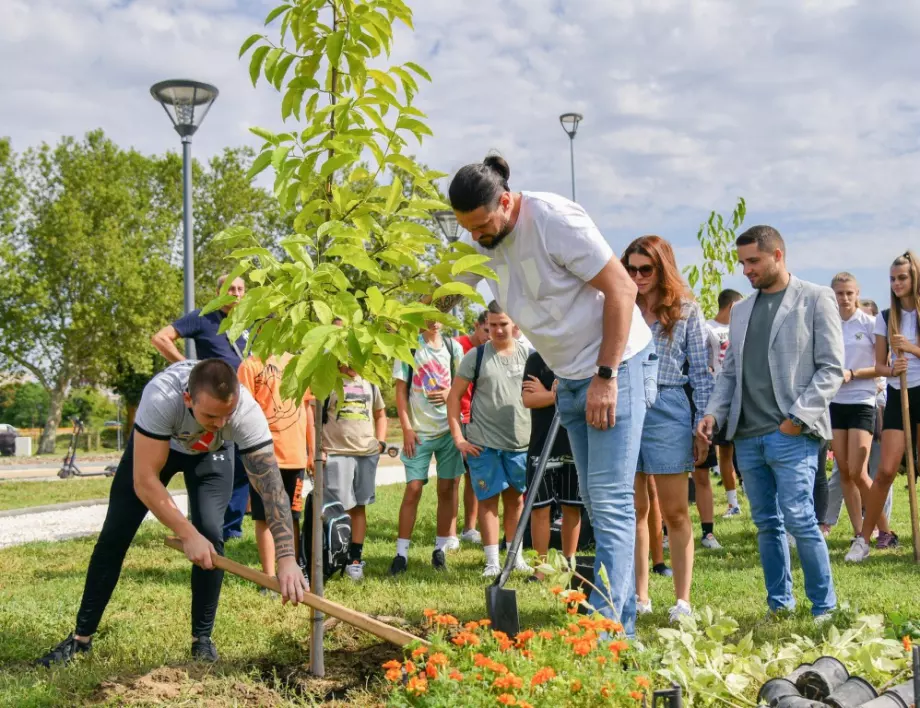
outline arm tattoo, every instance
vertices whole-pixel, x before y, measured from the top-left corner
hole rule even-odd
[[[463,300],[463,295],[450,295],[439,299],[434,304],[439,311],[445,313],[451,312],[451,310]]]
[[[274,539],[277,559],[295,555],[295,543],[290,505],[290,501],[285,490],[278,464],[272,447],[267,447],[243,454],[242,458],[251,484],[262,498],[265,511],[266,522]]]

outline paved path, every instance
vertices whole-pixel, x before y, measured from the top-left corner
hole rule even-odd
[[[37,508],[33,510],[20,510],[0,516],[0,548],[40,541],[56,541],[97,534],[101,530],[108,504],[90,500],[84,503],[68,503]],[[377,486],[384,486],[405,482],[405,471],[402,464],[379,466],[377,474]],[[182,513],[187,513],[187,497],[185,491],[172,494]],[[61,480],[78,485],[80,480]],[[149,512],[145,521],[156,520]],[[435,474],[433,466],[429,474]]]

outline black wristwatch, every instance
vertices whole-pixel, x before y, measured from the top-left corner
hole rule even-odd
[[[614,378],[614,370],[612,367],[604,366],[598,366],[596,370],[596,374],[599,378],[607,380]]]

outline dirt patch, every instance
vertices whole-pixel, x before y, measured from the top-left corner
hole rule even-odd
[[[123,681],[109,681],[102,684],[94,697],[97,703],[105,705],[130,706],[157,706],[171,703],[188,702],[208,708],[221,708],[225,706],[239,706],[271,708],[285,704],[283,698],[276,692],[260,683],[248,683],[232,678],[213,674],[205,667],[161,667],[141,676]]]

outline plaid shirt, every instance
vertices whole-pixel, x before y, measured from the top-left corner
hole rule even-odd
[[[692,301],[683,301],[681,307],[681,318],[673,325],[670,338],[658,321],[651,325],[657,355],[659,359],[658,386],[684,386],[689,382],[692,389],[693,402],[695,406],[694,429],[702,418],[714,385],[714,380],[709,368],[709,353],[707,343],[707,328],[701,311],[697,303]],[[686,362],[688,374],[683,373]]]

